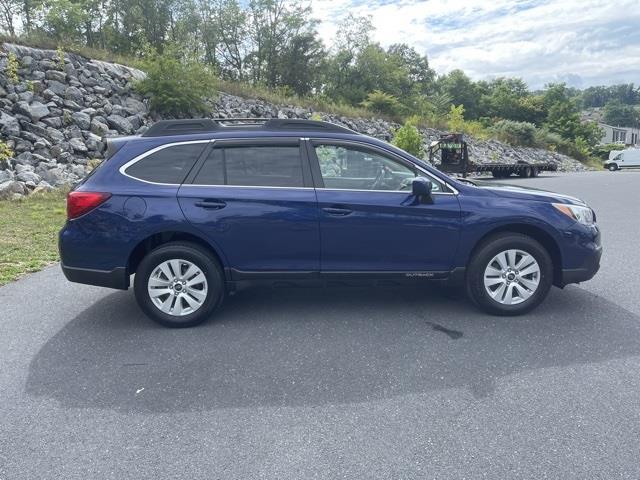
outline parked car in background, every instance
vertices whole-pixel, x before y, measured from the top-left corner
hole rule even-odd
[[[629,168],[640,168],[640,149],[635,148],[628,149],[610,152],[609,160],[605,161],[604,165],[608,170],[613,171]]]
[[[336,280],[367,283],[433,280],[461,285],[477,305],[496,315],[517,315],[531,310],[543,301],[552,285],[561,286],[591,279],[598,270],[602,249],[594,212],[581,200],[555,193],[505,186],[482,186],[448,177],[422,161],[386,143],[333,124],[304,120],[203,120],[159,121],[141,136],[108,139],[108,158],[68,195],[68,220],[59,235],[63,274],[71,281],[127,290],[135,273],[134,293],[143,312],[161,324],[174,327],[195,325],[207,319],[229,293],[246,283],[303,282],[317,284]]]

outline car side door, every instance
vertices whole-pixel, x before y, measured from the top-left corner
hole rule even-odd
[[[440,180],[419,169],[415,164],[389,151],[365,143],[314,139],[307,143],[319,206],[321,249],[321,272],[325,274],[339,272],[397,272],[402,273],[413,272],[435,277],[450,270],[459,239],[460,220],[460,206],[455,192]],[[428,176],[433,183],[433,192],[429,201],[421,202],[412,195],[411,182],[417,176]]]
[[[211,242],[220,249],[230,267],[233,278],[239,279],[255,277],[267,278],[269,274],[284,274],[314,275],[319,271],[319,232],[317,203],[306,152],[299,138],[258,138],[241,140],[215,140],[203,161],[198,163],[178,192],[178,199],[188,221],[205,233]]]

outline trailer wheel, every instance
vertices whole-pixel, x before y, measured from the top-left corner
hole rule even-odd
[[[539,173],[538,169],[534,167],[531,172],[531,177],[538,177]]]
[[[531,168],[529,167],[527,167],[519,171],[519,176],[523,178],[527,178],[531,176]]]

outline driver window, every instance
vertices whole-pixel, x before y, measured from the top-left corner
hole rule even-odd
[[[321,174],[326,188],[333,189],[366,190],[383,190],[390,191],[411,190],[411,180],[417,176],[416,171],[393,159],[364,149],[334,145],[315,145],[315,150],[320,166]],[[437,191],[439,186],[434,183],[434,190]]]

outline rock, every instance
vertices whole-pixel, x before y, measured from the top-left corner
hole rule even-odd
[[[66,87],[67,89],[66,85],[58,81],[52,80],[46,81],[47,85],[47,90],[51,91],[54,95],[59,96],[61,97],[65,95]]]
[[[89,150],[88,149],[84,142],[79,138],[71,138],[69,142],[70,145],[74,151],[74,152],[81,153],[85,153]]]
[[[34,96],[33,92],[29,91],[27,91],[20,93],[18,97],[20,99],[18,100],[24,101],[28,103],[31,103],[33,100]]]
[[[13,179],[14,175],[12,171],[7,169],[8,170],[0,170],[0,184],[1,184]]]
[[[146,105],[142,102],[132,97],[127,97],[124,102],[124,106],[129,109],[131,114],[146,113],[147,109]]]
[[[59,143],[64,141],[65,139],[64,135],[63,135],[59,129],[51,127],[47,127],[47,133],[49,138],[54,142]]]
[[[3,112],[0,112],[0,133],[6,136],[19,136],[21,131],[19,123],[17,119]]]
[[[63,125],[63,119],[60,115],[55,117],[50,117],[42,119],[42,122],[48,126],[57,129],[62,127]]]
[[[57,167],[49,169],[44,168],[39,171],[40,175],[44,181],[53,186],[63,186],[66,182],[64,176],[64,172],[61,167]]]
[[[107,117],[108,125],[116,130],[120,133],[131,134],[135,131],[130,121],[123,117],[119,115],[112,114]]]
[[[90,127],[91,132],[101,137],[105,135],[109,129],[108,125],[99,121],[99,120],[94,118],[91,122]]]
[[[21,196],[27,194],[27,190],[24,185],[20,182],[15,180],[9,180],[0,184],[0,199],[5,199],[14,198],[14,194],[17,194]]]
[[[48,192],[53,190],[53,187],[46,182],[45,181],[41,181],[31,193],[36,194],[44,192]]]
[[[20,181],[25,183],[29,182],[33,182],[34,187],[37,184],[41,181],[41,177],[35,173],[30,171],[23,171],[16,176],[16,179]]]
[[[89,130],[91,123],[91,119],[89,115],[85,113],[79,112],[75,112],[71,115],[73,120],[78,127],[83,130]]]
[[[73,87],[70,87],[66,88],[65,93],[65,99],[68,100],[72,101],[76,103],[82,103],[83,99],[83,93],[76,87],[71,86]]]
[[[27,116],[34,122],[38,121],[42,118],[50,114],[48,107],[37,101],[30,104],[23,101],[18,101],[14,106],[13,112],[21,114]]]
[[[62,83],[66,81],[66,77],[67,77],[66,73],[61,71],[55,70],[47,70],[45,73],[45,78],[49,80],[53,80]]]

